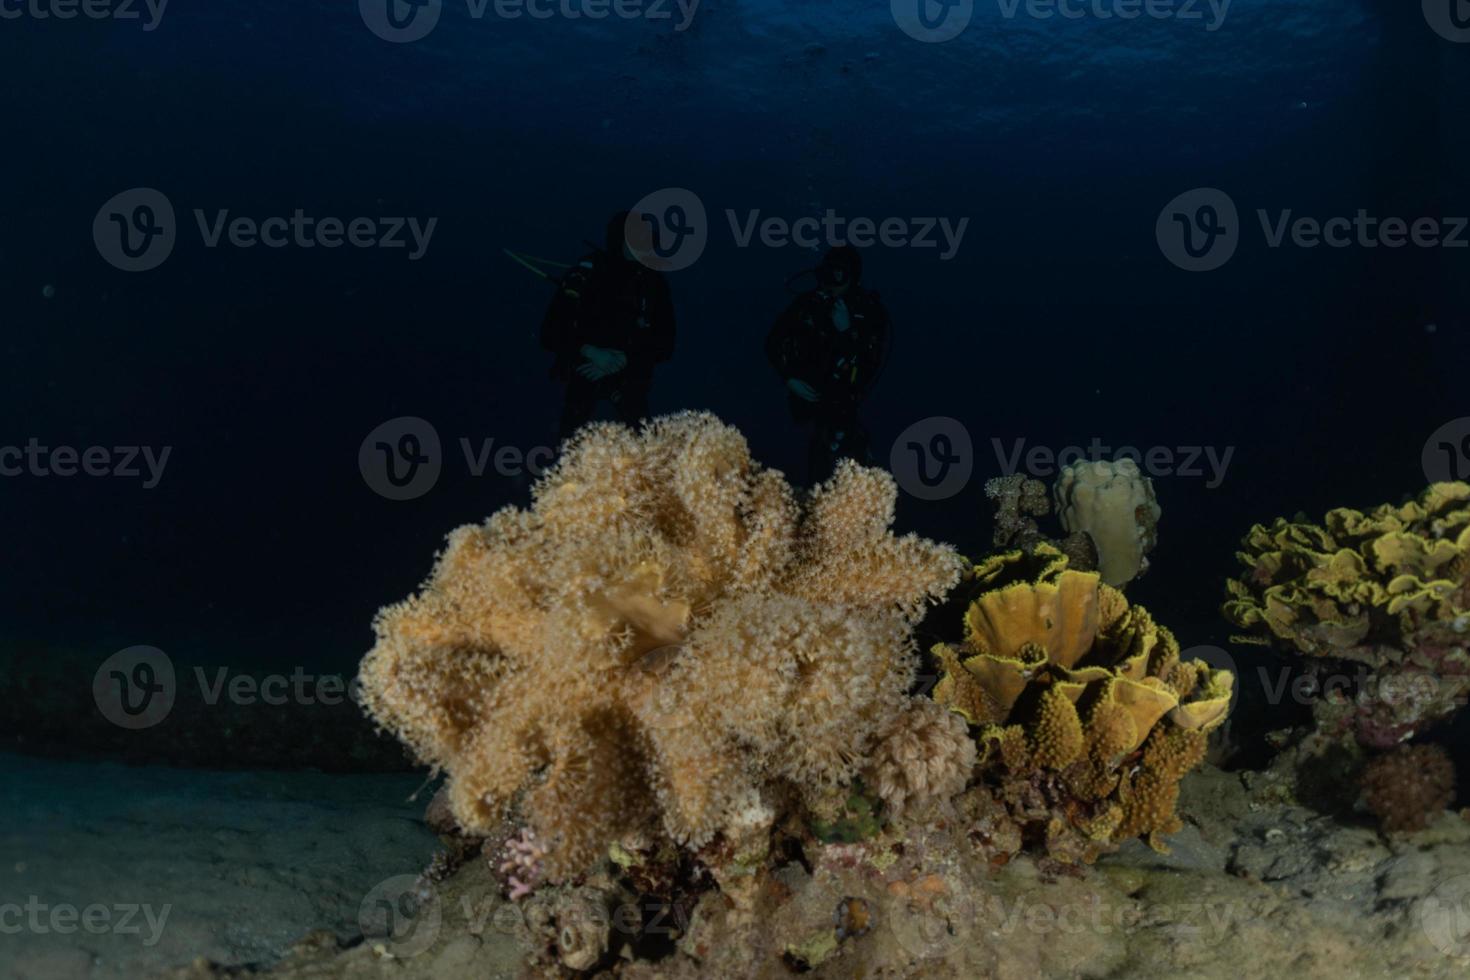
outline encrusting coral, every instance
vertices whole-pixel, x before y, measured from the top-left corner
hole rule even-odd
[[[1047,516],[1050,512],[1050,504],[1045,484],[1022,474],[1012,474],[1007,476],[992,478],[984,486],[985,495],[996,506],[992,542],[997,547],[1021,548],[1028,550],[1044,540],[1036,518]]]
[[[1329,675],[1342,663],[1362,665],[1350,685],[1323,683],[1325,694],[1314,706],[1319,732],[1331,738],[1353,739],[1370,750],[1394,746],[1457,710],[1470,689],[1470,484],[1438,482],[1402,506],[1383,505],[1366,513],[1346,508],[1331,510],[1321,525],[1278,518],[1271,526],[1253,526],[1238,557],[1248,572],[1228,585],[1230,596],[1222,611],[1232,623],[1253,633],[1236,641],[1266,644],[1280,640],[1315,661],[1312,666]]]
[[[1373,759],[1364,769],[1362,777],[1363,798],[1368,810],[1378,818],[1384,831],[1392,833],[1422,830],[1451,804],[1454,794],[1456,775],[1454,765],[1443,748],[1435,744],[1400,746]]]
[[[1120,587],[1148,570],[1147,556],[1157,542],[1157,523],[1161,514],[1151,481],[1143,475],[1133,459],[1126,457],[1116,460],[1082,460],[1062,468],[1053,487],[1056,510],[1062,526],[1070,533],[1085,532],[1095,544],[1102,581],[1112,587]]]
[[[1030,839],[1041,842],[1049,856],[1066,863],[1088,862],[1117,842],[1142,835],[1157,849],[1165,849],[1161,836],[1180,828],[1174,809],[1180,779],[1203,759],[1207,733],[1225,719],[1235,678],[1200,661],[1182,662],[1175,637],[1093,572],[1074,571],[1058,549],[1042,545],[1030,556],[1018,551],[997,555],[974,567],[971,576],[976,597],[965,615],[965,641],[959,645],[939,645],[934,652],[943,673],[933,697],[979,727],[981,782]]]
[[[1098,564],[1097,546],[1087,531],[1075,530],[1055,541],[1042,532],[1037,519],[1048,515],[1051,511],[1051,502],[1045,483],[1018,473],[989,479],[984,486],[985,495],[994,505],[997,511],[993,516],[992,544],[1003,550],[1019,549],[1029,554],[1042,544],[1053,545],[1067,555],[1071,567],[1078,570],[1095,570]]]
[[[926,608],[957,582],[963,563],[947,546],[890,532],[897,492],[889,475],[845,461],[830,480],[800,499],[780,474],[754,464],[741,433],[707,414],[683,413],[648,422],[640,431],[613,424],[590,425],[567,443],[559,464],[536,484],[531,509],[505,508],[480,525],[456,529],[420,593],[378,614],[376,644],[361,665],[363,703],[375,720],[407,742],[423,762],[447,773],[450,807],[465,832],[486,834],[515,809],[544,850],[540,865],[553,882],[584,870],[621,838],[659,834],[691,848],[769,828],[783,793],[815,808],[828,804],[881,743],[891,762],[878,775],[896,801],[953,788],[964,758],[948,759],[934,772],[909,755],[911,742],[947,745],[940,726],[907,694],[916,668],[911,628]]]

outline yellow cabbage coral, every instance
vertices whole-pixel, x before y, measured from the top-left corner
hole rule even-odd
[[[640,432],[611,423],[588,426],[564,447],[561,462],[536,485],[531,509],[504,508],[482,524],[456,529],[421,592],[379,614],[376,645],[360,667],[364,706],[429,764],[448,773],[449,803],[462,828],[485,834],[515,806],[548,848],[547,871],[555,879],[584,869],[620,837],[660,829],[684,845],[701,846],[737,818],[764,812],[763,791],[782,781],[812,800],[851,779],[877,737],[907,709],[914,666],[912,624],[959,576],[962,562],[946,546],[890,532],[897,489],[885,473],[844,462],[832,479],[800,500],[779,473],[753,463],[741,433],[706,414],[686,413],[651,421]]]
[[[1306,656],[1364,664],[1351,698],[1325,697],[1316,707],[1319,724],[1332,735],[1352,735],[1365,745],[1381,748],[1394,745],[1459,707],[1470,687],[1470,483],[1436,483],[1402,506],[1382,505],[1366,513],[1342,507],[1328,512],[1321,525],[1277,519],[1271,526],[1253,526],[1238,557],[1248,572],[1227,584],[1230,596],[1222,610],[1230,622],[1253,633],[1237,639],[1248,642],[1282,641]]]
[[[966,611],[964,644],[934,648],[943,673],[933,697],[979,727],[982,774],[1021,825],[1034,825],[1054,858],[1090,861],[1107,845],[1140,835],[1162,850],[1161,835],[1179,829],[1174,807],[1179,779],[1203,758],[1206,733],[1225,719],[1235,678],[1200,661],[1183,662],[1173,635],[1093,573],[1072,570],[1059,550],[1042,545],[1030,557],[1019,551],[996,556],[972,570],[978,595]]]

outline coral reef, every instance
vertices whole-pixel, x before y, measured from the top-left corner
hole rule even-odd
[[[1051,512],[1045,484],[1022,474],[1013,474],[1008,476],[992,478],[985,483],[984,492],[996,507],[992,542],[996,547],[1029,549],[1045,539],[1040,530],[1037,518],[1046,516]]]
[[[737,865],[745,847],[758,853],[788,799],[815,812],[829,810],[878,744],[890,744],[888,776],[895,800],[952,787],[949,761],[933,774],[905,756],[904,738],[934,741],[923,726],[895,737],[915,708],[908,690],[915,672],[912,625],[959,577],[963,562],[947,547],[890,531],[897,490],[888,474],[844,461],[830,480],[799,499],[780,474],[753,463],[741,433],[706,414],[685,413],[651,421],[639,431],[613,424],[590,425],[566,444],[560,462],[536,484],[530,509],[504,508],[482,524],[456,529],[419,594],[378,614],[376,645],[361,664],[362,702],[373,718],[409,745],[424,763],[448,773],[448,797],[455,819],[468,833],[485,835],[514,812],[535,835],[547,880],[561,881],[588,868],[621,839],[661,837],[691,849],[721,846]]]
[[[1162,511],[1156,502],[1151,481],[1141,473],[1135,461],[1127,457],[1115,461],[1082,460],[1063,467],[1053,488],[1056,510],[1062,525],[1069,533],[1084,532],[1093,540],[1098,556],[1098,569],[1105,584],[1120,587],[1148,570],[1147,556],[1157,542],[1157,523]]]
[[[1271,526],[1253,526],[1238,557],[1248,572],[1227,584],[1230,595],[1223,614],[1238,627],[1253,631],[1238,642],[1283,643],[1309,658],[1323,694],[1313,706],[1319,731],[1331,738],[1353,738],[1371,750],[1395,746],[1457,710],[1470,688],[1470,484],[1439,482],[1402,506],[1382,505],[1367,513],[1342,507],[1329,512],[1321,525],[1278,518]]]
[[[412,911],[411,947],[319,932],[296,944],[274,965],[220,966],[203,959],[163,975],[182,980],[270,977],[276,980],[439,980],[460,977],[568,978],[573,975],[634,980],[789,980],[798,972],[812,980],[969,980],[973,978],[1104,977],[1121,980],[1184,976],[1197,980],[1334,980],[1346,976],[1463,980],[1470,954],[1461,903],[1470,879],[1470,821],[1443,811],[1425,831],[1393,837],[1253,796],[1239,777],[1206,766],[1185,779],[1180,806],[1192,815],[1167,856],[1128,844],[1083,874],[1056,874],[1044,859],[1024,854],[998,867],[985,860],[968,827],[956,821],[911,825],[898,834],[856,844],[809,845],[801,855],[773,855],[757,905],[758,928],[748,929],[718,892],[707,892],[689,907],[655,908],[603,872],[566,885],[547,885],[520,902],[507,901],[486,861],[468,863]],[[55,954],[58,936],[31,936],[28,975],[51,977],[41,953]],[[135,940],[118,950],[145,951]]]
[[[1362,791],[1365,805],[1378,819],[1385,833],[1398,833],[1422,830],[1441,815],[1453,800],[1456,778],[1454,765],[1442,747],[1432,744],[1399,747],[1380,755],[1367,764],[1362,774]]]
[[[1179,829],[1174,809],[1180,778],[1203,759],[1207,732],[1226,718],[1234,676],[1199,661],[1183,662],[1173,635],[1093,573],[1069,569],[1065,556],[1050,546],[1039,546],[1031,556],[1019,551],[996,555],[972,569],[972,586],[978,594],[965,615],[965,642],[934,648],[943,674],[933,696],[980,729],[982,786],[1030,839],[1062,863],[1089,862],[1116,843],[1140,835],[1163,851],[1162,835]]]
[[[1053,539],[1043,533],[1037,519],[1051,514],[1051,505],[1045,484],[1022,474],[1013,474],[1008,476],[992,478],[984,486],[985,493],[997,509],[993,519],[992,543],[999,549],[1009,550],[1018,549],[1030,553],[1040,544],[1050,544],[1066,554],[1073,569],[1085,571],[1097,569],[1097,549],[1090,536],[1085,531],[1075,531],[1059,539]]]
[[[904,817],[911,803],[921,804],[947,801],[965,790],[977,757],[976,746],[962,718],[930,700],[917,700],[891,724],[878,740],[873,756],[863,774],[863,781],[883,800],[886,812],[892,820]]]

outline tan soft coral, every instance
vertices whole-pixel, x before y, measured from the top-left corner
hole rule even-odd
[[[531,509],[505,508],[482,524],[456,529],[421,592],[378,615],[377,642],[360,669],[364,704],[373,717],[409,744],[424,762],[447,772],[453,815],[467,831],[485,833],[516,805],[548,850],[545,869],[553,879],[582,870],[620,836],[656,828],[691,847],[705,844],[737,814],[759,811],[762,793],[781,780],[815,801],[851,779],[877,740],[913,703],[907,693],[915,667],[911,627],[926,607],[956,583],[962,564],[952,550],[925,540],[890,533],[896,490],[888,475],[844,461],[832,479],[800,500],[780,474],[753,463],[741,433],[706,414],[685,413],[653,421],[639,431],[612,424],[590,425],[564,448],[562,461],[537,484]]]

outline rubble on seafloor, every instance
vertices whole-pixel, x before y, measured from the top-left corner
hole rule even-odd
[[[1470,895],[1470,819],[1446,810],[1423,831],[1386,837],[1365,822],[1347,823],[1291,802],[1275,783],[1253,792],[1244,775],[1207,767],[1185,779],[1180,808],[1187,818],[1164,855],[1135,840],[1088,868],[1069,868],[1025,855],[998,861],[963,818],[868,841],[777,846],[749,875],[750,886],[732,903],[729,889],[709,885],[682,896],[652,894],[671,885],[640,877],[624,852],[595,873],[512,902],[487,858],[471,861],[416,896],[413,919],[342,949],[330,936],[308,936],[265,974],[276,978],[477,977],[775,978],[798,975],[844,978],[1102,976],[1280,977],[1461,977],[1470,969],[1470,927],[1459,910]],[[199,962],[173,975],[178,980],[233,974]]]

